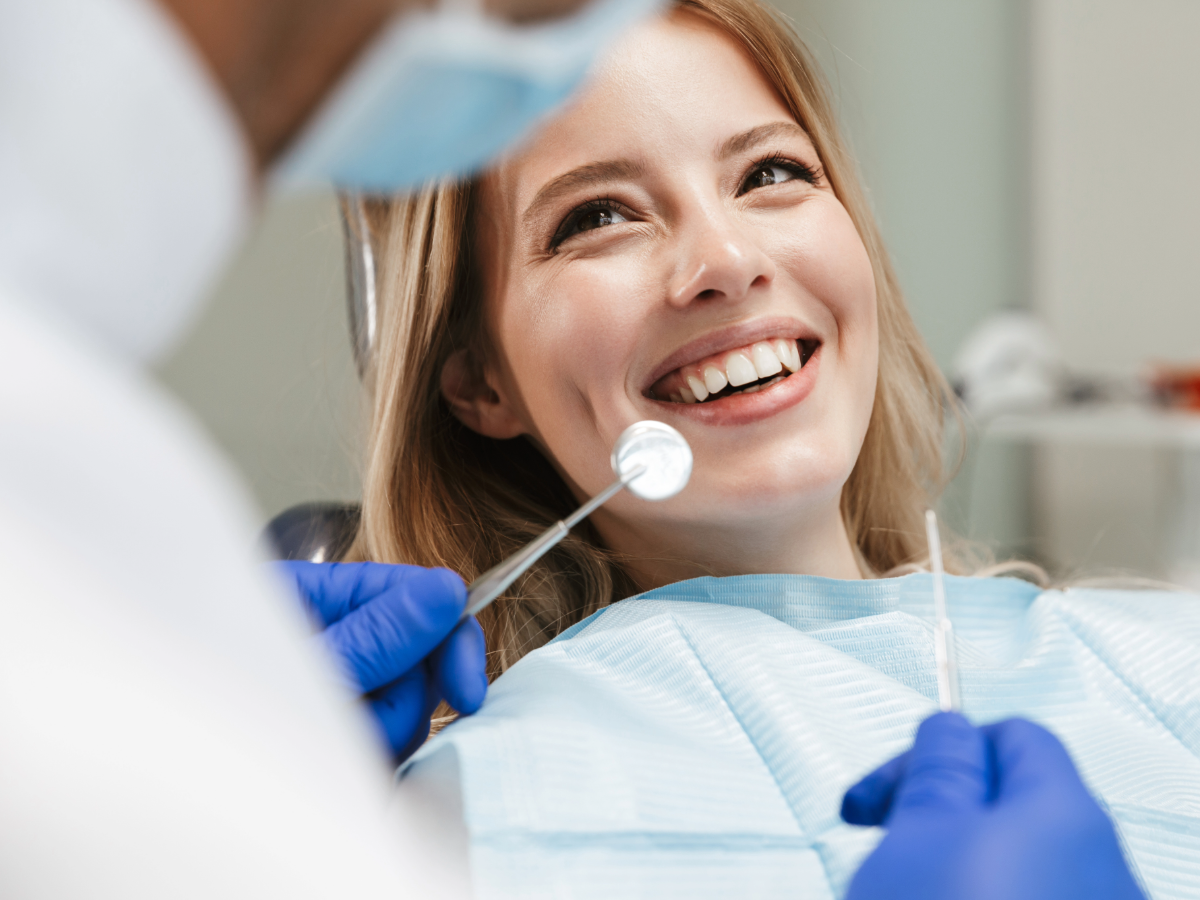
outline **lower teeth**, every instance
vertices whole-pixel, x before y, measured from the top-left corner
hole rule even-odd
[[[784,372],[765,382],[752,384],[742,389],[716,395],[711,395],[704,401],[698,401],[701,403],[726,397],[736,396],[740,394],[751,394],[761,391],[778,383],[795,373],[791,372]],[[676,394],[668,398],[673,402],[687,404],[681,395]]]
[[[742,389],[720,394],[720,396],[711,396],[707,399],[718,399],[745,394],[750,394],[758,392],[774,385],[780,382],[794,373],[779,374],[767,382],[752,384]]]
[[[757,392],[767,388],[785,379],[788,375],[779,375],[768,381],[760,384],[756,383],[742,390],[735,392],[727,396],[733,396],[739,394],[749,394]]]

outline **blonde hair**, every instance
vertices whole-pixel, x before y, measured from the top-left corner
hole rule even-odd
[[[373,373],[373,412],[360,527],[350,558],[450,567],[470,581],[573,509],[573,497],[547,461],[523,438],[502,442],[476,435],[453,416],[439,389],[442,367],[453,350],[467,347],[477,359],[488,349],[482,314],[482,283],[472,233],[478,181],[432,184],[409,196],[375,203],[370,211],[378,238],[380,321]],[[871,261],[878,293],[879,377],[869,426],[856,464],[841,494],[841,512],[865,576],[887,573],[925,557],[923,513],[943,487],[943,414],[953,397],[911,319],[815,62],[784,21],[758,0],[677,0],[675,6],[707,19],[744,47],[814,144],[829,182],[856,226]],[[592,612],[637,590],[619,562],[585,525],[569,536],[479,617],[489,644],[489,673],[494,677],[526,653]]]

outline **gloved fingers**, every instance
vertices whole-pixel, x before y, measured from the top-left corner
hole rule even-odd
[[[1125,860],[1113,823],[1085,786],[1064,745],[1048,730],[1025,719],[1012,719],[981,728],[992,743],[997,781],[996,811],[1022,823],[1035,821],[1043,834],[1052,835],[1058,840],[1059,858],[1075,864],[1073,879],[1049,896],[1066,897],[1070,890],[1080,897],[1104,897],[1113,900],[1144,900],[1144,895]]]
[[[369,562],[353,563],[314,563],[303,561],[281,561],[272,564],[300,596],[318,627],[324,628],[387,591],[400,587],[411,578],[421,579],[424,572],[450,570],[432,570],[418,566]]]
[[[348,676],[366,693],[391,683],[414,667],[437,647],[455,627],[466,604],[466,589],[460,577],[446,569],[418,569],[410,571],[380,594],[348,613],[325,630],[324,639]]]
[[[425,664],[427,681],[426,688],[425,704],[420,725],[413,734],[408,744],[397,753],[395,758],[397,765],[407,759],[419,749],[428,738],[432,722],[432,716],[442,699],[436,688],[434,680],[427,664]]]
[[[957,713],[938,713],[925,720],[920,726],[902,778],[896,787],[888,820],[889,825],[900,816],[931,811],[948,812],[978,808],[988,800],[991,776],[989,761],[990,749],[985,735]]]
[[[314,563],[303,561],[281,561],[273,564],[300,596],[316,626],[321,629],[340,619],[350,611],[388,588],[393,581],[404,578],[404,570],[418,568],[370,563]]]
[[[272,567],[282,576],[301,601],[311,623],[318,631],[342,615],[335,609],[328,608],[346,593],[351,574],[349,570],[333,564],[318,564],[305,561],[287,560],[272,563]]]
[[[998,800],[1009,800],[1024,793],[1045,796],[1047,791],[1059,795],[1066,792],[1089,796],[1065,747],[1049,730],[1028,720],[1015,718],[986,726],[982,729],[992,744],[996,766]]]
[[[849,824],[867,826],[881,825],[889,813],[897,785],[903,779],[912,750],[909,750],[888,761],[866,776],[848,790],[844,795],[841,810],[841,818]]]
[[[373,694],[369,701],[372,713],[386,745],[394,756],[398,756],[416,742],[417,747],[428,734],[433,707],[429,706],[430,679],[424,666],[418,666],[398,680]]]
[[[459,714],[472,714],[480,708],[486,695],[488,685],[486,669],[486,646],[482,628],[474,617],[467,617],[434,652],[430,659],[430,665],[438,691]]]

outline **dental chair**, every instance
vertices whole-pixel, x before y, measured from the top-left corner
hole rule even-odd
[[[349,548],[357,531],[360,515],[360,505],[329,502],[311,502],[290,507],[271,519],[264,531],[263,539],[273,559],[318,562],[337,561]]]
[[[384,208],[379,202],[359,195],[343,195],[339,198],[344,239],[348,317],[353,350],[359,377],[365,384],[369,384],[372,372],[372,353],[376,329],[376,267],[371,238],[381,222]],[[318,562],[337,561],[349,548],[357,531],[361,512],[359,504],[331,502],[307,502],[288,508],[270,520],[263,532],[263,543],[274,559]]]

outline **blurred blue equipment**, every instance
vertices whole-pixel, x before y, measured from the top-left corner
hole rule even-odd
[[[377,42],[335,92],[275,171],[280,186],[329,183],[369,193],[386,194],[416,187],[433,178],[467,175],[495,158],[565,100],[577,88],[600,51],[629,26],[657,10],[661,0],[597,0],[564,19],[536,26],[514,26],[487,17],[469,4],[401,17]]]

